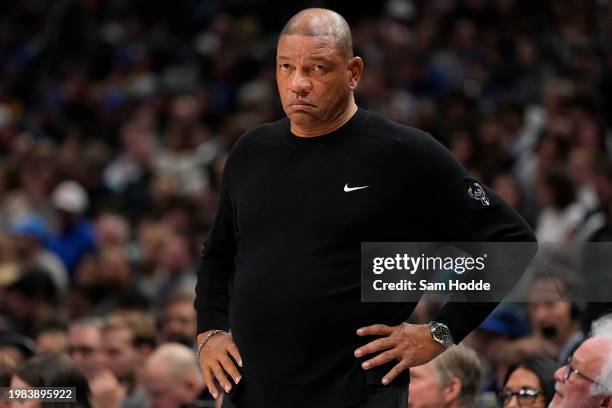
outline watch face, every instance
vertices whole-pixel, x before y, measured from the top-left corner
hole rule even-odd
[[[443,326],[438,325],[440,326],[435,327],[433,331],[433,334],[435,338],[443,342],[447,341],[449,337],[449,333],[447,329]]]

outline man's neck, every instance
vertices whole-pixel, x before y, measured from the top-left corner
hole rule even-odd
[[[305,129],[298,127],[292,123],[291,126],[291,132],[295,135],[301,137],[314,137],[324,135],[333,132],[348,122],[353,116],[357,112],[358,108],[353,99],[348,106],[336,119],[329,123],[326,123],[316,127]]]

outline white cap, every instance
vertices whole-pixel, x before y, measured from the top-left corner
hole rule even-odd
[[[62,181],[55,189],[52,195],[52,203],[57,208],[75,214],[81,214],[87,209],[89,202],[87,193],[83,187],[78,183],[74,181]]]

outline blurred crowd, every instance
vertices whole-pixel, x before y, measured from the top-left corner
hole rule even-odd
[[[247,128],[283,117],[276,90],[274,57],[277,35],[286,20],[304,6],[327,6],[341,12],[351,25],[356,53],[365,59],[365,73],[356,94],[357,105],[430,132],[473,174],[487,184],[526,218],[541,242],[611,242],[612,233],[612,2],[605,0],[390,0],[356,7],[340,1],[309,2],[162,0],[20,0],[0,3],[0,380],[17,376],[25,384],[44,384],[35,374],[52,365],[86,381],[97,406],[211,406],[190,351],[195,337],[194,284],[202,243],[214,216],[223,167],[230,148]],[[591,321],[606,310],[564,300],[533,299],[522,305],[502,305],[466,342],[459,355],[427,368],[445,373],[432,387],[477,380],[472,391],[486,405],[486,394],[496,395],[521,368],[547,378],[588,341]],[[536,277],[532,287],[564,286],[563,278]],[[480,367],[463,376],[448,368],[462,361]],[[422,304],[412,321],[427,321],[433,310]],[[574,377],[567,370],[556,381],[568,384]],[[428,376],[415,370],[413,385]],[[517,394],[509,403],[532,397]],[[607,371],[584,375],[592,379]]]

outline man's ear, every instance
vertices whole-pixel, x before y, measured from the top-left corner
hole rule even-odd
[[[349,83],[349,87],[352,92],[356,89],[360,79],[363,72],[364,65],[363,61],[361,57],[355,56],[348,61]]]
[[[448,405],[455,401],[458,401],[461,392],[462,386],[461,380],[457,377],[453,377],[447,385],[443,389],[443,394],[445,402]]]

